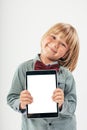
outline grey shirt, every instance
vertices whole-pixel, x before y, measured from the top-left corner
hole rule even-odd
[[[69,70],[65,68],[60,66],[59,71],[57,73],[57,87],[61,88],[64,92],[64,101],[61,112],[60,110],[59,112],[59,116],[58,117],[50,118],[39,118],[37,119],[33,118],[31,119],[27,118],[26,110],[20,110],[19,107],[20,101],[19,99],[21,91],[25,90],[26,80],[26,71],[33,70],[34,70],[35,61],[40,60],[38,54],[36,58],[25,62],[20,65],[14,75],[11,88],[7,96],[7,102],[11,107],[13,109],[18,112],[22,113],[22,130],[76,130],[76,122],[75,113],[74,115],[76,108],[76,101],[77,103],[76,94],[75,81],[73,77],[73,76]],[[55,65],[55,62],[54,63]]]

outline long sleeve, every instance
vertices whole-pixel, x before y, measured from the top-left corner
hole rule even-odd
[[[76,85],[75,87],[75,81],[72,74],[69,72],[68,71],[67,75],[64,76],[65,78],[64,93],[64,104],[63,104],[61,112],[59,113],[61,117],[68,117],[73,115],[76,109],[77,100],[76,93],[76,87],[75,89]]]
[[[19,68],[18,66],[18,68],[14,75],[12,83],[11,88],[7,97],[7,102],[11,108],[12,108],[16,111],[23,112],[19,110],[19,106],[20,102],[19,98],[20,96],[20,92],[25,89],[25,78],[26,80],[25,76],[25,72],[24,74],[23,69],[21,65]]]

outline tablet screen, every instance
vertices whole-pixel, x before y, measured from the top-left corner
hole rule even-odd
[[[58,104],[53,101],[52,99],[53,91],[56,89],[57,85],[57,80],[56,71],[54,70],[43,71],[39,70],[41,71],[30,71],[26,72],[26,87],[27,89],[31,94],[33,98],[33,103],[28,105],[27,106],[27,116],[31,118],[49,117],[53,117],[58,116]]]

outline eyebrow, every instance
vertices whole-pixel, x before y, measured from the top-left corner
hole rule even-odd
[[[64,44],[67,49],[68,47],[68,46],[66,42],[61,40],[62,39],[58,39],[60,43],[63,43]]]
[[[61,40],[59,36],[59,39],[56,39],[60,41],[59,42],[63,43],[66,47],[67,49],[68,47],[67,43]],[[52,35],[56,37],[58,37],[58,34],[52,33],[49,34]]]

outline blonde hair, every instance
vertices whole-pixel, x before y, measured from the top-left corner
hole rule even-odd
[[[67,43],[69,49],[68,50],[64,56],[65,57],[63,57],[59,59],[58,60],[59,65],[62,66],[66,67],[67,68],[71,71],[73,71],[76,67],[79,54],[79,40],[77,32],[75,28],[69,24],[61,23],[59,23],[55,25],[48,30],[42,37],[41,42],[45,39],[43,38],[46,38],[48,35],[53,34],[59,35],[60,33],[61,38],[64,38],[66,43]]]

